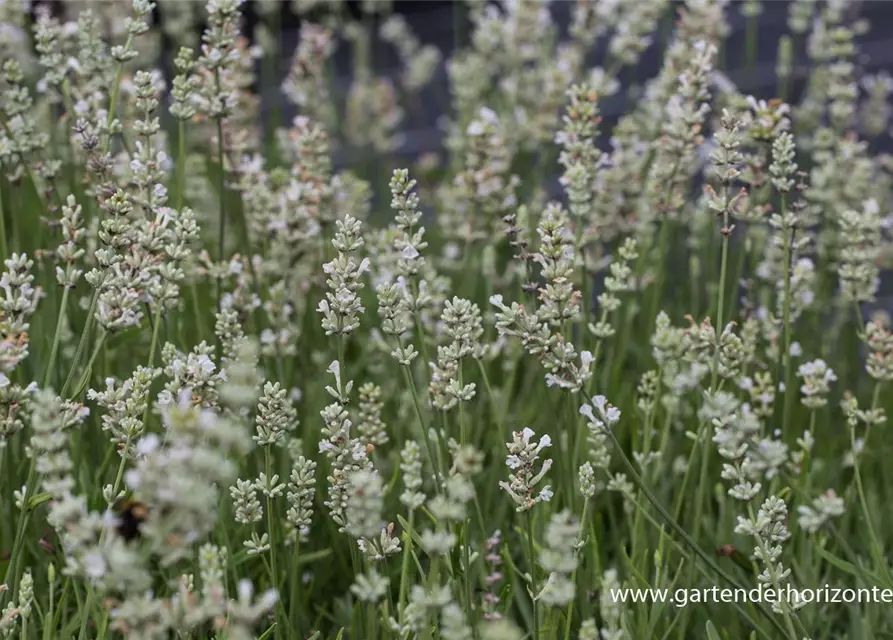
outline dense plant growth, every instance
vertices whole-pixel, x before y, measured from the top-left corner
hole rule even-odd
[[[544,1],[456,4],[456,48],[446,60],[384,2],[364,2],[357,18],[337,2],[255,3],[256,30],[247,35],[241,0],[30,3],[3,1],[0,162],[0,526],[0,636],[20,638],[442,638],[446,639],[875,638],[893,629],[893,609],[881,603],[727,602],[622,602],[618,588],[893,588],[890,445],[884,426],[893,371],[891,320],[878,299],[882,270],[889,266],[893,160],[881,151],[889,142],[890,76],[866,74],[857,43],[869,26],[844,2],[789,2],[789,36],[759,46],[777,48],[777,83],[751,95],[761,2],[643,0],[569,3],[570,25],[558,26]],[[443,108],[444,152],[407,161],[400,153],[406,134],[435,101]],[[281,18],[286,10],[302,15],[298,48],[283,64]],[[728,50],[729,23],[747,21],[747,52]],[[353,61],[348,88],[338,86],[336,67],[345,50]],[[637,64],[645,53],[661,60],[657,75],[644,78]],[[401,62],[399,74],[382,74],[382,51]],[[607,103],[625,106],[622,117],[601,120]],[[742,64],[732,80],[722,69],[733,58]],[[261,100],[260,86],[285,100]]]

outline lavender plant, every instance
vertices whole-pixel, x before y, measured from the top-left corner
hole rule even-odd
[[[569,25],[547,1],[455,2],[456,47],[442,52],[388,2],[363,2],[356,17],[340,1],[45,2],[0,2],[0,638],[131,638],[520,640],[524,638],[880,638],[893,627],[889,598],[846,603],[691,598],[685,608],[652,598],[662,590],[833,588],[893,594],[891,490],[885,422],[893,400],[893,321],[885,286],[893,261],[890,73],[875,68],[862,37],[870,26],[855,3],[793,1],[779,14],[790,32],[773,43],[757,27],[774,3],[705,1],[568,2]],[[401,148],[433,103],[443,107],[444,154],[408,160]],[[778,86],[754,85],[759,48],[777,49]],[[302,19],[296,48],[284,53],[283,19],[290,10]],[[618,597],[627,588],[652,588],[651,602]],[[349,83],[335,82],[346,51],[353,55]],[[659,72],[644,76],[638,60],[659,54]],[[747,73],[726,73],[740,57]]]

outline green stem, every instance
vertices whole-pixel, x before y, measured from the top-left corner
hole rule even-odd
[[[660,309],[661,296],[667,270],[663,268],[669,250],[670,220],[666,218],[661,221],[661,227],[659,235],[659,241],[657,279],[652,294],[649,314],[646,320],[648,324],[649,335],[653,328],[652,324],[655,320],[657,314]]]
[[[716,346],[714,353],[710,390],[711,397],[716,393],[719,379],[719,369],[721,349],[721,338],[724,328],[724,313],[725,287],[728,265],[728,253],[730,232],[729,225],[729,212],[727,208],[723,213],[721,264],[717,296],[717,324],[715,328]],[[701,456],[697,497],[695,504],[694,539],[698,538],[702,521],[705,496],[709,491],[707,484],[707,477],[712,447],[708,445],[709,423],[703,419],[699,429],[695,448],[700,447]]]
[[[154,365],[155,353],[156,353],[161,322],[161,318],[163,309],[161,304],[158,304],[153,318],[153,330],[150,345],[150,349],[147,367],[151,370]],[[150,407],[151,403],[147,401],[145,408],[144,408],[142,421],[144,430],[147,426]]]
[[[87,636],[86,632],[92,606],[95,595],[92,587],[88,582],[87,587],[87,598],[84,606],[81,610],[81,622],[78,636],[78,640],[86,640]]]
[[[491,411],[491,415],[494,422],[497,426],[501,438],[502,430],[502,415],[497,411],[496,400],[486,369],[482,360],[475,358],[477,364],[482,377],[489,400]]]
[[[440,566],[440,556],[432,556],[428,576],[426,583],[427,588],[430,592],[434,588],[440,586],[440,580],[439,576]],[[430,618],[426,617],[425,626],[424,624],[425,629],[422,636],[426,640],[430,639],[433,640],[434,636],[432,630],[433,625]]]
[[[301,624],[302,616],[296,615],[298,604],[301,598],[301,577],[299,568],[300,548],[300,532],[296,531],[292,561],[290,586],[289,595],[290,599],[288,620],[293,629],[297,632],[297,637],[303,637]]]
[[[410,508],[408,516],[401,568],[401,573],[398,596],[398,601],[397,614],[401,624],[405,624],[404,613],[407,591],[407,583],[409,575],[410,560],[412,545],[412,537],[414,525],[415,510]]]
[[[182,212],[185,196],[186,164],[186,155],[185,122],[182,120],[178,120],[178,146],[177,167],[178,181],[176,207],[178,212]],[[204,323],[202,313],[202,308],[198,298],[198,289],[195,282],[191,282],[190,288],[192,308],[198,330],[198,340],[201,341],[204,334]]]
[[[158,340],[159,328],[161,324],[162,307],[159,305],[154,315],[153,330],[150,346],[150,352],[148,360],[148,368],[151,369],[154,364],[154,359]],[[127,460],[127,452],[131,443],[131,436],[128,435],[120,460],[113,487],[112,497],[117,496],[121,483]],[[147,401],[142,418],[143,430],[145,431],[147,426],[149,411],[151,403]]]
[[[32,455],[22,499],[22,506],[19,515],[16,534],[6,574],[3,583],[12,584],[12,601],[17,603],[21,571],[20,569],[19,556],[21,555],[25,531],[27,526],[29,511],[28,505],[33,492],[33,488],[37,479],[36,466],[36,456]]]
[[[812,489],[812,476],[811,472],[812,462],[812,450],[804,451],[804,456],[801,468],[801,476],[803,477],[804,491],[808,500],[811,495]],[[808,431],[811,442],[815,433],[816,417],[816,411],[811,409]]]
[[[178,211],[182,210],[184,199],[186,167],[185,122],[182,120],[178,120],[178,145],[177,168],[177,195],[176,206]]]
[[[277,555],[276,551],[278,543],[276,533],[273,505],[273,500],[271,495],[267,495],[266,503],[267,509],[267,521],[270,549],[270,563],[271,587],[279,591],[279,576],[277,562]],[[265,448],[265,471],[268,484],[272,482],[272,478],[273,464],[271,446],[267,445]],[[276,608],[280,611],[281,615],[280,619],[284,619],[285,615],[284,605],[281,598],[278,599]]]
[[[472,595],[470,566],[471,562],[470,541],[470,519],[466,517],[463,524],[463,545],[462,549],[463,557],[462,561],[464,593],[466,604],[466,618],[471,621],[477,619],[474,603]],[[473,628],[473,637],[477,637],[476,629]]]
[[[97,287],[94,291],[85,322],[74,357],[72,361],[70,369],[59,395],[64,398],[69,386],[73,382],[76,369],[87,342],[91,330],[94,317],[94,312],[99,296],[99,290]]]
[[[218,263],[222,263],[224,259],[226,224],[226,205],[225,182],[223,129],[223,119],[219,116],[216,120],[217,140],[217,156],[219,173],[218,184],[219,217],[218,224],[218,251],[217,255]],[[216,291],[216,308],[219,312],[222,296],[222,278],[218,276]],[[221,87],[220,70],[215,68],[215,84],[219,93]]]
[[[55,579],[51,579],[55,577],[53,565],[51,563],[49,569],[51,578],[49,582],[48,589],[49,604],[47,613],[45,617],[43,636],[44,640],[48,640],[51,639],[56,628],[54,624],[55,590]]]
[[[711,390],[715,391],[718,379],[719,370],[720,348],[720,344],[721,336],[723,331],[725,286],[727,271],[729,238],[730,232],[728,229],[729,225],[729,214],[726,210],[723,215],[722,247],[720,277],[718,285],[717,302],[717,323],[715,329],[717,342],[714,357],[713,369],[711,379]]]
[[[442,485],[443,475],[441,469],[439,452],[436,454],[430,438],[429,430],[425,422],[422,412],[419,396],[409,366],[403,365],[402,367],[408,385],[410,389],[414,407],[419,423],[425,443],[427,452],[432,469],[435,473],[437,480],[435,485],[439,494],[442,490]]]
[[[0,259],[4,264],[8,257],[8,253],[6,233],[5,213],[2,193],[2,189],[0,189]]]
[[[116,498],[121,485],[127,460],[127,452],[131,443],[131,436],[128,434],[125,444],[124,449],[121,453],[121,459],[116,474],[113,486],[112,497]]]
[[[645,483],[623,450],[619,442],[611,429],[605,429],[604,432],[608,437],[618,455],[620,460],[632,482],[636,485],[664,522],[707,567],[711,569],[714,573],[736,589],[745,589],[746,587],[720,567],[710,555],[702,549],[687,531],[679,525]],[[786,633],[786,631],[780,624],[773,613],[767,609],[763,603],[758,603],[757,607],[780,632]]]
[[[104,345],[107,333],[103,328],[101,331],[86,366],[80,381],[73,394],[72,393],[72,398],[79,396],[89,382],[93,366],[99,353]]]
[[[571,629],[576,596],[569,602],[565,623],[564,640],[570,640],[571,636]],[[587,521],[588,509],[590,497],[585,496],[577,540],[582,541]],[[576,589],[577,567],[575,567],[570,578],[571,583]]]
[[[849,426],[851,448],[853,460],[854,479],[861,508],[868,531],[871,545],[871,555],[885,575],[888,584],[893,583],[881,544],[878,537],[872,520],[861,477],[861,472],[855,434],[855,428]],[[871,408],[875,407],[879,393],[880,383],[875,387],[875,397]]]
[[[464,401],[460,400],[458,410],[459,408],[460,438],[460,444],[464,446],[468,443],[468,435],[466,430],[466,426],[464,405]],[[458,383],[460,390],[463,388],[463,363],[461,358],[458,363]]]
[[[116,112],[117,100],[119,94],[124,64],[123,62],[119,62],[117,66],[112,92],[110,96],[109,107],[106,125],[107,130],[110,128],[114,120]],[[134,34],[130,33],[125,41],[124,50],[130,50],[134,38]],[[111,134],[108,135],[105,151],[108,152],[111,146]]]
[[[527,547],[529,562],[531,590],[531,597],[533,613],[533,639],[539,640],[540,634],[537,595],[538,595],[538,588],[536,576],[536,560],[534,546],[532,516],[531,510],[526,510],[526,520]]]
[[[783,247],[784,255],[783,261],[784,275],[783,323],[784,343],[784,350],[781,356],[784,367],[785,390],[783,406],[782,441],[786,441],[789,430],[790,416],[793,403],[792,375],[791,342],[791,321],[790,317],[791,295],[791,248],[793,237],[793,230],[789,233],[784,229]],[[784,194],[781,198],[781,215],[783,220],[785,215],[786,201]]]
[[[67,307],[67,303],[70,291],[70,287],[64,287],[57,318],[53,341],[49,358],[44,375],[43,384],[44,389],[49,388],[54,372],[54,367],[58,352],[61,339],[62,328]]]
[[[645,465],[648,465],[648,460],[651,449],[652,431],[653,422],[660,396],[659,389],[652,405],[645,418],[645,427],[642,446],[641,445],[644,456]],[[641,548],[640,542],[641,522],[642,510],[637,510],[633,520],[632,549],[633,558]],[[643,472],[647,473],[650,466],[643,466]],[[636,500],[641,501],[641,493]],[[660,372],[658,378],[660,381]]]
[[[583,222],[582,218],[577,220],[575,235],[575,247],[580,259],[581,294],[583,311],[583,321],[582,326],[585,330],[589,323],[591,308],[591,302],[589,295],[588,277],[586,263],[586,255],[582,240]],[[579,343],[579,347],[582,343],[584,332],[581,330],[578,335]]]

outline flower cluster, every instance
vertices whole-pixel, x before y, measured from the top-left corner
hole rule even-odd
[[[530,428],[526,428],[521,432],[513,432],[513,442],[506,443],[509,453],[506,459],[506,464],[513,472],[509,474],[509,482],[500,481],[499,486],[508,493],[517,506],[517,511],[522,512],[531,510],[537,503],[550,501],[553,493],[549,485],[543,487],[535,494],[535,488],[544,478],[552,466],[552,459],[545,459],[540,466],[536,464],[543,449],[551,446],[551,438],[547,435],[542,436],[538,442],[530,442],[535,434]]]
[[[365,310],[357,293],[364,285],[360,278],[371,268],[368,257],[356,262],[353,257],[363,245],[364,241],[360,233],[361,223],[350,215],[341,220],[336,221],[337,229],[332,245],[338,252],[337,257],[322,266],[328,277],[326,282],[330,290],[325,299],[320,301],[317,310],[323,316],[322,325],[327,335],[347,336],[359,327],[359,317]]]

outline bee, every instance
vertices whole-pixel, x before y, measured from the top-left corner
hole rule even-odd
[[[139,538],[141,534],[140,528],[147,519],[149,514],[149,510],[146,504],[138,500],[124,497],[118,500],[114,505],[113,510],[117,518],[117,532],[124,540],[129,541]]]

